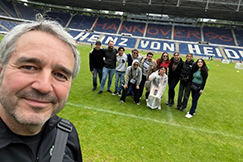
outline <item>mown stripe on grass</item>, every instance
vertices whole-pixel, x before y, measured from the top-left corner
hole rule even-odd
[[[150,121],[163,124],[169,125],[181,128],[190,129],[196,131],[198,131],[206,133],[219,135],[227,137],[235,138],[239,139],[243,139],[243,136],[239,136],[231,134],[220,132],[207,130],[199,128],[198,128],[187,126],[182,125],[174,123],[161,120],[152,119],[152,118],[138,116],[136,115],[123,113],[109,110],[102,109],[94,107],[88,106],[77,104],[72,103],[68,102],[67,105],[69,105],[86,109],[102,112],[107,113],[109,113],[122,116],[130,117],[143,120]],[[172,119],[170,115],[170,120],[168,121],[172,121]]]

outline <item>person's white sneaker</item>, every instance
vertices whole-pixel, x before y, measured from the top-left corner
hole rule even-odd
[[[146,102],[148,102],[148,99],[146,99]]]
[[[189,112],[185,115],[186,118],[190,118],[193,117]]]
[[[158,109],[161,110],[161,106],[159,105]]]
[[[118,93],[116,91],[111,94],[113,95],[117,95]]]

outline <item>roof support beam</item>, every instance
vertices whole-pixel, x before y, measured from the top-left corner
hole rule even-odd
[[[177,3],[176,7],[179,7],[180,5],[180,0],[178,0]]]
[[[207,3],[205,9],[205,11],[206,13],[209,8],[208,5],[209,7],[209,0],[207,0]]]
[[[148,4],[151,5],[152,4],[152,0],[149,0]]]
[[[238,6],[237,7],[236,12],[239,12],[240,11],[241,1],[242,0],[239,0]]]

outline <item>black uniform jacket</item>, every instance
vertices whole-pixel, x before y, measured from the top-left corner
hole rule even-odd
[[[30,147],[8,128],[2,120],[0,117],[0,161],[3,162],[49,162],[51,158],[51,154],[53,147],[56,135],[57,127],[56,128],[57,123],[62,119],[57,116],[54,116],[47,121],[45,125],[42,133],[40,142],[37,153],[37,157],[34,156]],[[63,162],[71,162],[75,161],[80,162],[82,161],[82,158],[78,135],[74,126],[72,124],[72,132],[69,134],[68,139],[65,150],[65,154],[63,160]]]

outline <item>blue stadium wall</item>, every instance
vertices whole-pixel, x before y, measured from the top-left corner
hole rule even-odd
[[[239,60],[243,60],[243,50],[242,48],[221,46],[202,44],[194,43],[190,43],[170,41],[165,41],[153,39],[145,38],[138,38],[122,36],[110,35],[108,34],[94,33],[75,31],[70,31],[70,33],[78,42],[89,43],[93,43],[97,40],[101,40],[103,47],[107,47],[106,46],[110,40],[114,41],[115,46],[122,46],[126,48],[130,48],[131,49],[136,48],[142,51],[152,51],[157,53],[167,51],[165,52],[173,53],[177,51],[181,54],[185,54],[190,53],[194,54],[195,56],[202,57],[214,56],[216,58],[221,59],[225,59],[225,57],[228,59],[239,61]]]

